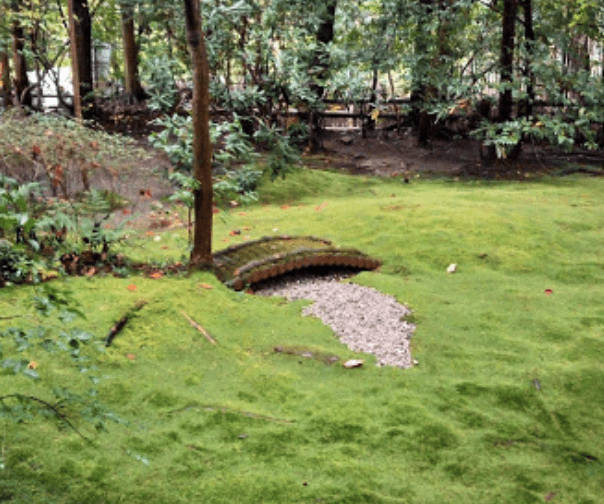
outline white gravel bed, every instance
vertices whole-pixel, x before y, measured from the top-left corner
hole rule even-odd
[[[413,367],[414,363],[410,353],[410,342],[415,325],[403,320],[412,311],[400,304],[391,296],[385,295],[374,289],[350,283],[339,283],[339,279],[350,274],[305,275],[301,272],[296,275],[292,275],[267,282],[254,288],[257,294],[267,296],[271,295],[284,297],[289,301],[300,299],[311,300],[315,302],[304,309],[303,314],[316,316],[332,328],[338,338],[352,350],[376,355],[378,367],[388,365],[403,368]]]

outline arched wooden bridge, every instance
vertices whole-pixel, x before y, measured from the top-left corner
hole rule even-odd
[[[330,241],[310,236],[294,237],[283,235],[275,237],[264,237],[257,240],[234,245],[213,254],[214,264],[218,278],[226,285],[236,290],[241,290],[248,285],[279,276],[292,271],[313,267],[347,267],[363,270],[374,270],[382,264],[378,259],[372,258],[356,249],[352,248],[341,248],[333,245]]]

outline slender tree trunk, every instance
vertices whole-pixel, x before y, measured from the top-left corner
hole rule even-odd
[[[311,84],[311,88],[318,100],[322,100],[325,90],[324,81],[328,78],[330,66],[329,60],[330,56],[327,46],[333,41],[334,36],[335,14],[337,7],[337,0],[326,0],[324,5],[318,4],[324,9],[321,15],[321,20],[316,35],[317,48],[314,55],[313,67],[315,68],[314,80]],[[313,150],[318,148],[321,144],[319,137],[322,130],[319,115],[310,109],[310,146]]]
[[[145,94],[140,83],[138,68],[138,49],[135,36],[134,23],[134,10],[133,6],[125,5],[122,8],[122,33],[124,50],[125,72],[125,91],[131,100],[139,101],[145,98]]]
[[[417,25],[414,50],[417,60],[412,72],[412,87],[410,99],[411,103],[411,118],[414,128],[418,135],[418,146],[426,147],[429,143],[431,132],[431,120],[424,106],[432,93],[431,87],[426,84],[426,75],[432,63],[428,57],[431,40],[431,36],[429,32],[425,31],[424,26],[433,14],[434,8],[434,0],[420,0],[419,5],[421,10],[417,19]]]
[[[3,93],[3,104],[5,108],[7,108],[12,105],[12,89],[10,75],[10,59],[8,53],[4,52],[0,52],[0,67],[1,71],[0,80],[0,86]]]
[[[90,94],[93,90],[92,46],[92,26],[88,0],[78,0],[72,3],[75,26],[75,31],[78,49],[77,58],[80,92],[83,111],[87,113],[93,100]]]
[[[194,193],[195,201],[195,216],[193,249],[191,253],[191,264],[195,266],[212,263],[212,223],[213,219],[212,198],[212,147],[210,139],[209,88],[209,66],[201,24],[199,0],[183,0],[184,4],[187,39],[189,45],[193,69],[193,127],[194,131],[193,150],[193,173],[200,186]]]
[[[319,98],[323,97],[324,90],[323,81],[327,78],[329,71],[329,53],[326,46],[333,41],[334,35],[335,14],[337,6],[337,0],[328,0],[323,8],[325,9],[321,19],[321,22],[317,30],[316,39],[318,46],[314,56],[314,65],[318,70],[316,77],[318,81],[314,85],[315,92]]]
[[[80,88],[79,67],[78,61],[79,39],[77,32],[76,21],[74,17],[75,12],[74,5],[78,0],[68,0],[68,14],[70,37],[70,44],[72,64],[73,97],[74,114],[78,121],[82,121],[82,105]]]
[[[32,107],[32,95],[29,80],[27,74],[27,63],[23,52],[25,40],[23,28],[18,20],[14,20],[12,27],[12,45],[14,73],[14,83],[17,101],[21,106]],[[13,2],[13,10],[16,12],[20,11],[18,2]]]
[[[501,66],[501,83],[505,86],[504,90],[500,92],[499,99],[499,112],[498,117],[499,121],[503,122],[511,120],[513,107],[513,98],[511,86],[513,79],[513,63],[515,44],[515,27],[517,11],[517,0],[504,0],[502,21],[503,23],[502,29],[501,50],[500,60]]]
[[[535,81],[533,73],[531,69],[531,64],[533,63],[535,36],[533,25],[532,0],[522,0],[522,6],[524,13],[525,37],[525,45],[526,57],[524,65],[524,74],[527,84],[526,93],[527,91],[527,97],[521,107],[524,116],[528,118],[532,115],[533,108],[533,104],[535,100],[535,96],[534,85]]]

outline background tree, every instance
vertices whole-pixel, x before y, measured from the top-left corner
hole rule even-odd
[[[25,45],[25,36],[23,27],[18,17],[20,10],[20,4],[18,0],[12,1],[12,12],[14,16],[12,23],[12,47],[14,75],[14,84],[17,100],[20,105],[28,107],[32,107],[32,96],[31,89],[27,72],[27,61],[24,53]]]
[[[145,98],[145,94],[140,82],[139,74],[138,53],[138,46],[136,38],[134,22],[136,3],[128,0],[121,3],[121,10],[122,30],[125,70],[125,91],[131,100],[139,101]]]
[[[12,88],[10,74],[10,61],[9,54],[4,50],[0,50],[0,67],[1,71],[0,80],[0,90],[3,94],[3,107],[9,107],[12,103],[11,94],[12,96]]]
[[[83,115],[80,88],[80,84],[79,71],[80,67],[78,54],[80,38],[77,27],[77,21],[75,18],[75,4],[80,0],[68,0],[68,14],[70,38],[70,45],[72,65],[73,98],[74,114],[78,120],[82,120]]]
[[[194,177],[199,183],[199,188],[194,191],[195,203],[195,216],[193,249],[191,253],[191,263],[195,265],[212,264],[212,222],[213,218],[212,201],[212,147],[210,137],[209,91],[209,68],[201,22],[199,3],[195,0],[184,0],[184,5],[187,39],[190,50],[193,73],[193,129],[194,133],[193,148],[193,171]]]
[[[91,94],[93,90],[92,46],[92,23],[91,14],[89,9],[88,0],[78,0],[70,3],[72,8],[75,37],[77,41],[77,51],[76,56],[78,75],[79,98],[82,105],[82,111],[88,113],[89,107],[93,101]]]

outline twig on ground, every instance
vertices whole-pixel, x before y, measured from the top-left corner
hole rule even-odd
[[[133,313],[141,309],[148,302],[144,300],[138,300],[134,307],[127,312],[112,328],[108,334],[105,340],[105,347],[109,347],[114,339],[117,335],[123,328]]]
[[[191,325],[204,335],[209,342],[215,345],[216,345],[216,342],[210,335],[201,325],[196,322],[183,311],[181,311],[182,314],[187,320]]]

